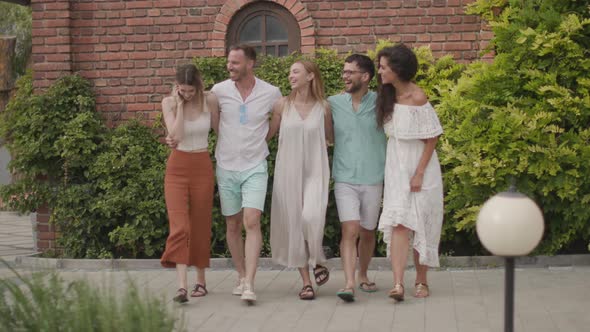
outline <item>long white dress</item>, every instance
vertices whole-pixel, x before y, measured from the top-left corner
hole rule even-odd
[[[279,137],[279,145],[276,157],[271,208],[271,228],[270,241],[273,262],[289,267],[305,267],[307,263],[312,266],[323,263],[326,259],[322,248],[326,211],[328,200],[330,172],[325,137],[324,122],[325,106],[318,101],[304,120],[292,105],[287,105],[282,115]]]
[[[422,106],[415,106],[395,104],[392,119],[384,124],[384,130],[388,137],[385,172],[383,209],[379,222],[378,228],[383,234],[384,240],[387,244],[387,254],[390,254],[392,226],[402,225],[414,231],[413,242],[413,247],[419,254],[419,264],[435,267],[439,267],[438,249],[443,218],[443,186],[440,166],[436,151],[435,150],[425,170],[421,192],[410,192],[410,182],[422,155],[425,144],[420,140],[439,136],[443,131],[433,106],[428,103]]]

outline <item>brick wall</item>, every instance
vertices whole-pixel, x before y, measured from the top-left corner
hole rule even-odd
[[[488,41],[491,36],[489,32],[482,30],[482,23],[478,17],[464,14],[464,5],[474,1],[458,0],[440,0],[358,1],[324,1],[302,0],[316,23],[317,47],[335,48],[342,52],[364,52],[369,49],[373,49],[377,39],[389,39],[396,42],[402,42],[416,46],[427,45],[431,48],[435,56],[440,56],[451,53],[457,61],[470,61],[478,58],[482,40]]]
[[[145,119],[153,119],[157,113],[162,96],[168,92],[175,66],[197,56],[224,55],[226,30],[231,16],[250,1],[242,0],[225,1],[221,0],[97,1],[33,0],[33,43],[35,88],[44,88],[63,73],[79,72],[94,83],[97,99],[97,107],[111,123],[141,116]],[[341,52],[363,52],[374,47],[376,39],[390,39],[416,45],[429,45],[436,56],[451,54],[459,61],[469,61],[477,58],[481,49],[491,36],[489,31],[482,30],[482,24],[476,16],[463,15],[465,0],[399,1],[359,1],[273,0],[289,9],[299,22],[302,32],[302,50],[310,53],[317,47],[334,48]]]
[[[196,56],[224,56],[227,29],[233,15],[253,0],[171,0],[137,1],[111,0],[32,0],[33,20],[33,53],[34,85],[38,92],[47,87],[61,75],[77,72],[92,81],[96,95],[97,109],[110,125],[132,118],[140,118],[148,124],[159,114],[161,97],[168,93],[173,80],[174,68]],[[417,46],[429,45],[436,56],[452,54],[457,61],[470,61],[477,58],[491,37],[491,33],[477,16],[464,15],[464,6],[474,0],[361,0],[355,1],[333,0],[269,0],[285,7],[295,16],[301,31],[301,48],[303,53],[311,53],[318,47],[332,48],[342,52],[363,52],[374,47],[377,39],[388,39]],[[40,229],[48,231],[39,235],[39,248],[52,248],[53,229],[45,223],[49,212],[38,213]]]

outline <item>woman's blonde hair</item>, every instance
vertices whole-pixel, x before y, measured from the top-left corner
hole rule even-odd
[[[312,73],[314,76],[310,83],[310,90],[312,98],[317,102],[324,100],[324,86],[318,66],[314,62],[306,60],[299,60],[294,63],[298,63],[302,64],[304,68],[308,73]],[[287,98],[289,103],[293,102],[295,97],[296,93],[295,91],[291,91]]]

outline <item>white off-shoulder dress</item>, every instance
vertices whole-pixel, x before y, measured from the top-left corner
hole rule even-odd
[[[326,261],[322,245],[329,189],[330,173],[324,127],[324,119],[326,108],[325,104],[317,102],[307,117],[303,120],[292,104],[288,104],[282,116],[279,135],[279,144],[275,164],[270,223],[270,242],[273,262],[289,267],[304,267],[308,264],[313,267]]]
[[[428,103],[422,106],[414,106],[399,104],[395,104],[391,120],[384,124],[384,131],[388,137],[385,172],[383,209],[379,222],[378,228],[383,234],[383,238],[387,245],[387,254],[390,254],[392,226],[402,225],[414,231],[412,247],[419,253],[419,264],[435,267],[439,267],[438,249],[443,218],[443,186],[440,166],[436,151],[435,150],[425,170],[421,192],[410,192],[410,182],[420,161],[425,145],[421,140],[435,137],[441,135],[443,130],[432,104]]]

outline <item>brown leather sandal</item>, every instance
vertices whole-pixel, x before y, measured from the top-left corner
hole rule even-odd
[[[315,299],[315,293],[312,286],[310,285],[305,285],[301,290],[299,293],[299,298],[302,300],[311,300]]]
[[[179,288],[177,291],[176,295],[173,299],[174,302],[180,303],[184,303],[188,302],[187,291],[185,288]]]
[[[208,294],[208,292],[205,286],[197,283],[191,292],[191,297],[202,297]]]
[[[318,264],[313,270],[314,277],[315,281],[318,286],[324,285],[329,279],[329,271],[327,267]]]
[[[419,298],[425,298],[429,296],[429,294],[430,294],[428,285],[425,283],[416,283],[415,286],[415,290],[414,297]]]
[[[397,301],[400,302],[404,300],[404,286],[401,284],[395,284],[393,288],[389,291],[389,297],[392,298]]]

